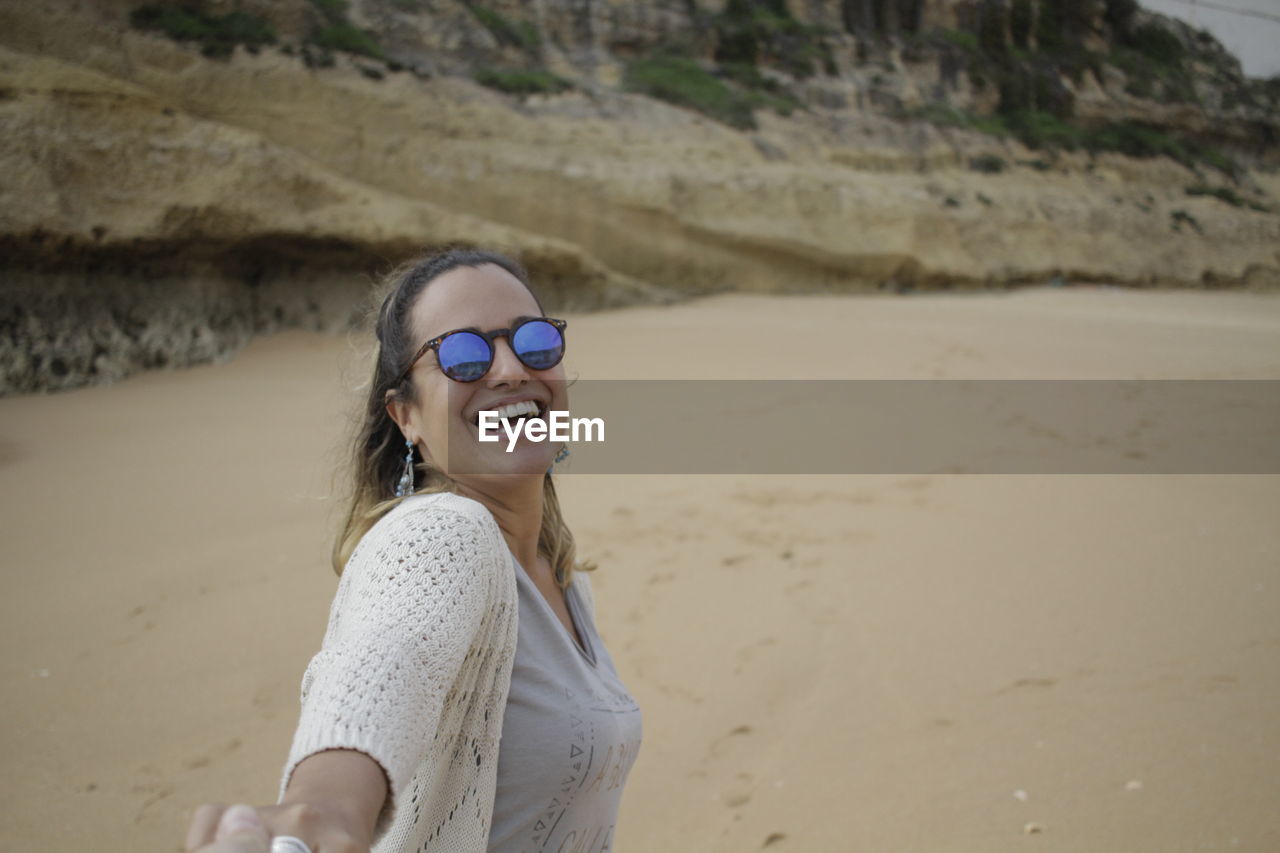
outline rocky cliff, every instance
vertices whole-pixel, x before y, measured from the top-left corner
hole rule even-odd
[[[257,333],[280,327],[345,328],[357,321],[371,278],[425,247],[458,241],[498,246],[522,257],[554,306],[581,309],[671,299],[719,290],[796,291],[998,287],[1050,281],[1105,281],[1138,286],[1280,286],[1277,85],[1243,79],[1237,62],[1205,35],[1124,2],[1033,0],[729,0],[490,0],[217,0],[165,3],[0,0],[0,244],[0,388],[8,392],[60,388],[117,378],[141,367],[218,359]]]

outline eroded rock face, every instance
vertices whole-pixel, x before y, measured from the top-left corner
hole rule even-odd
[[[239,242],[145,242],[99,251],[60,242],[37,232],[24,242],[6,241],[0,293],[0,385],[12,392],[61,389],[120,379],[140,369],[189,365],[223,359],[257,335],[285,327],[327,331],[347,330],[360,321],[363,271],[378,260],[353,247],[329,243],[263,239]]]
[[[492,246],[522,257],[554,308],[593,309],[733,289],[774,292],[1011,286],[1058,278],[1149,286],[1276,286],[1280,215],[1280,186],[1266,105],[1215,102],[1214,110],[1145,100],[1090,72],[1066,84],[1077,114],[1100,121],[1134,117],[1218,139],[1248,168],[1233,180],[1203,164],[1031,151],[1012,141],[902,117],[911,107],[941,101],[979,110],[992,99],[949,53],[925,55],[888,33],[956,26],[996,3],[786,3],[795,21],[828,27],[833,71],[786,84],[805,106],[788,117],[757,109],[754,130],[737,130],[690,111],[623,91],[615,84],[627,61],[678,38],[710,57],[717,47],[704,29],[723,5],[674,1],[493,3],[488,8],[539,33],[536,43],[504,43],[463,4],[444,0],[351,2],[350,21],[373,32],[398,69],[337,53],[331,67],[313,67],[276,47],[214,61],[197,49],[127,26],[134,3],[48,0],[37,13],[24,4],[0,3],[0,359],[0,390],[23,392],[115,379],[136,369],[217,359],[255,335],[284,326],[339,330],[359,321],[377,276],[420,251],[457,241]],[[477,85],[467,75],[489,63],[550,67],[579,85],[562,95],[516,98]],[[206,3],[211,14],[240,9],[268,16],[283,42],[305,38],[321,21],[311,0]]]

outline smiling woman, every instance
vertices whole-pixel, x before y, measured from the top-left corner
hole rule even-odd
[[[287,851],[404,850],[515,851],[533,848],[610,849],[623,786],[641,744],[641,715],[596,630],[588,566],[576,562],[573,537],[560,511],[551,470],[557,447],[543,440],[513,440],[507,448],[478,440],[480,413],[496,411],[526,428],[539,416],[568,409],[564,376],[565,322],[545,316],[521,266],[500,254],[457,248],[407,265],[393,274],[377,317],[378,358],[353,453],[353,493],[333,557],[340,579],[324,641],[303,677],[301,715],[275,807],[198,808],[188,833],[187,849]]]

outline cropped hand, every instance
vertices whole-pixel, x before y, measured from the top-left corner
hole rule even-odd
[[[269,853],[270,844],[269,833],[256,809],[247,805],[235,805],[225,809],[221,805],[206,804],[198,809],[194,815],[188,831],[186,846],[187,853]]]
[[[228,807],[218,804],[204,804],[196,810],[189,826],[185,849],[189,853],[270,853],[272,837],[286,835],[301,839],[316,853],[369,853],[369,840],[358,838],[340,815],[303,803],[294,803],[256,808],[242,804]]]
[[[185,847],[186,853],[270,853],[271,837],[292,836],[305,842],[314,853],[370,853],[376,820],[390,787],[381,766],[365,754],[349,749],[330,749],[313,754],[300,762],[294,771],[284,799],[280,804],[255,808],[245,805],[204,804],[196,810],[189,825]]]

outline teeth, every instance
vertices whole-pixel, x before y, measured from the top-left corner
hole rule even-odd
[[[538,412],[538,407],[536,403],[532,401],[524,401],[506,405],[500,407],[496,410],[500,419],[507,419],[520,416],[536,415]]]

